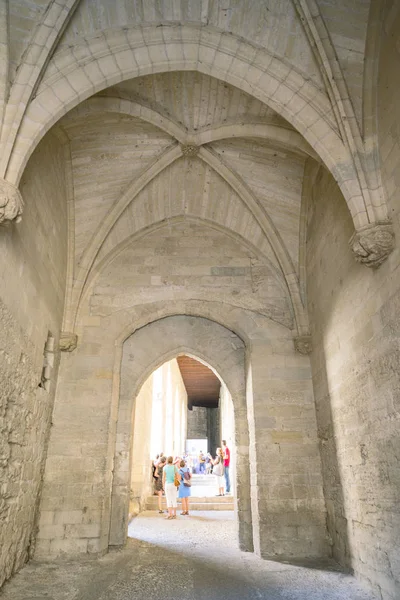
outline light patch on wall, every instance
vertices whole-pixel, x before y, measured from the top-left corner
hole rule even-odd
[[[162,439],[162,393],[163,383],[162,378],[163,372],[163,368],[161,367],[154,371],[152,376],[153,380],[153,403],[152,410],[151,433],[151,456],[153,457],[165,449],[159,447]]]
[[[166,396],[166,417],[165,421],[166,441],[166,448],[167,454],[173,453],[173,436],[174,432],[173,427],[173,400],[172,389],[171,366],[169,362],[167,366],[166,386],[165,390]]]
[[[40,382],[38,386],[44,389],[48,392],[50,391],[51,379],[52,370],[54,366],[54,345],[55,339],[49,331],[47,338],[44,348],[43,359],[43,365]]]

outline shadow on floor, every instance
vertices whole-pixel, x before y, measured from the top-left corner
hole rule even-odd
[[[253,555],[242,555],[239,551],[235,557],[229,550],[225,553],[217,549],[204,548],[195,556],[191,556],[189,548],[178,551],[140,540],[130,539],[126,548],[121,551],[114,551],[102,560],[101,572],[85,584],[74,600],[249,600],[371,600],[370,596],[357,589],[354,580],[346,581],[340,573],[316,572],[311,569],[266,561],[262,561]]]
[[[313,568],[263,560],[251,553],[244,553],[239,550],[235,541],[235,522],[232,514],[216,511],[168,521],[152,512],[143,513],[131,522],[126,546],[97,559],[40,564],[32,562],[7,584],[1,594],[2,600],[375,600],[369,593],[361,588],[354,578],[339,572],[323,570]]]

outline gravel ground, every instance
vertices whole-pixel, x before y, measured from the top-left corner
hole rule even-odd
[[[240,552],[235,541],[235,525],[233,512],[195,512],[191,516],[169,521],[154,512],[145,512],[131,522],[129,529],[130,538],[124,549],[113,551],[99,559],[50,563],[32,562],[4,586],[0,596],[3,600],[245,600],[375,600],[373,596],[352,577],[337,571],[333,565],[309,568],[261,560],[253,554]]]

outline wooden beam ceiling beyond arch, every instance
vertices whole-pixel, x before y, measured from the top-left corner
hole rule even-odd
[[[189,409],[195,406],[200,406],[210,408],[217,408],[219,403],[219,398],[221,383],[217,376],[213,372],[210,368],[195,359],[185,355],[177,357],[177,360],[185,387],[188,395],[188,405]]]

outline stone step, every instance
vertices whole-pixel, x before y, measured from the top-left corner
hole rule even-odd
[[[212,477],[201,479],[196,479],[192,478],[192,487],[199,486],[203,487],[204,486],[208,486],[212,487],[212,486],[216,487],[216,478],[211,476]]]
[[[198,497],[192,496],[190,499],[190,510],[223,510],[234,511],[234,501],[232,496],[214,497]],[[158,506],[158,499],[155,495],[147,498],[145,510],[157,510]],[[166,503],[164,496],[162,505],[164,510],[166,507]],[[178,506],[180,506],[181,502],[178,498]]]
[[[200,488],[205,489],[216,489],[216,485],[204,484],[192,484],[192,489]]]
[[[190,511],[233,511],[234,507],[233,502],[224,504],[220,503],[212,503],[208,502],[204,503],[196,502],[191,500],[189,507]],[[146,504],[145,510],[153,511],[158,509],[158,505],[150,505]],[[166,505],[163,501],[163,510],[166,510]],[[178,502],[178,508],[180,508],[180,502]]]
[[[198,502],[213,502],[228,503],[233,502],[233,497],[228,495],[226,496],[197,496],[192,493],[191,498],[192,502],[194,500]],[[153,495],[147,498],[147,503],[153,503],[157,504],[158,500],[158,496]],[[165,500],[165,496],[163,496],[163,500]],[[177,501],[180,501],[179,497]]]
[[[211,482],[192,482],[192,488],[200,487],[215,488],[217,487],[215,481]]]

